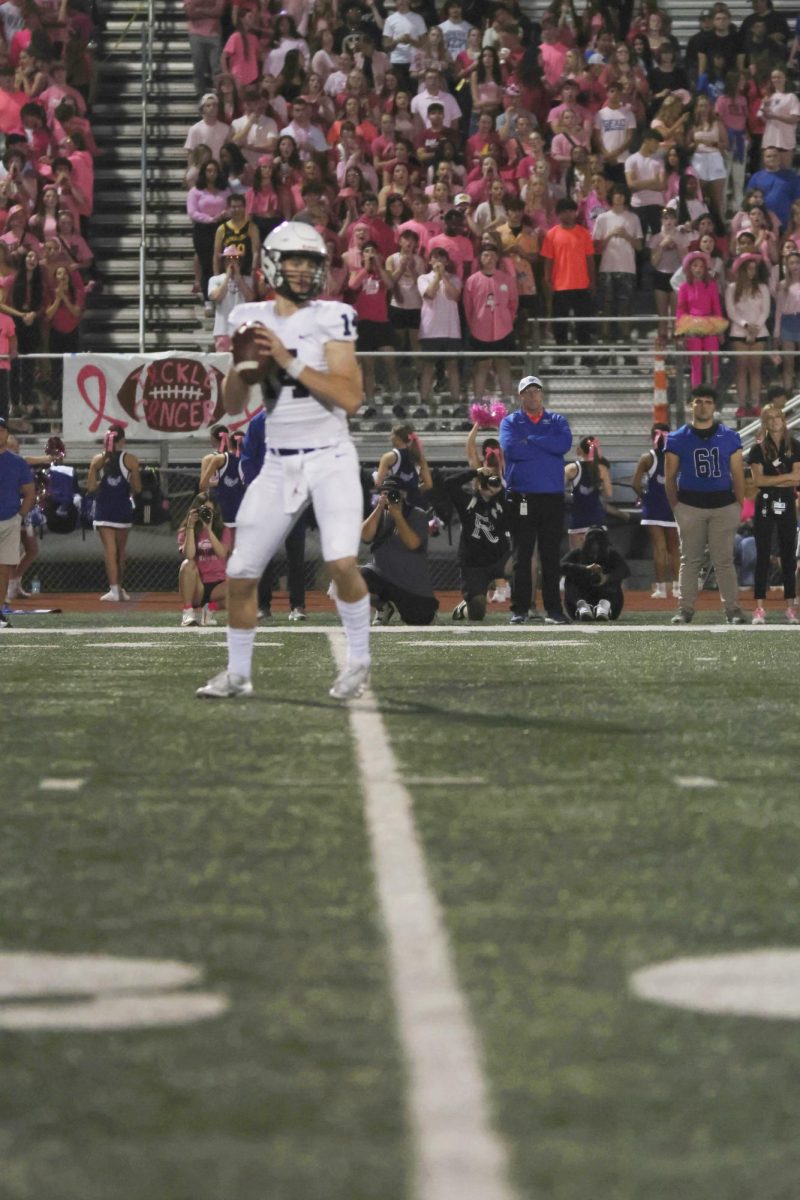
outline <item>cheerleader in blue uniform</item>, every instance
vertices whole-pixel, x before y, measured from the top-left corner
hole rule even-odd
[[[641,526],[647,527],[651,542],[655,574],[655,583],[651,598],[666,599],[669,583],[674,597],[679,595],[678,583],[679,571],[679,539],[676,521],[666,496],[664,481],[664,459],[667,436],[670,430],[667,424],[659,422],[653,425],[650,432],[652,448],[640,457],[631,483],[641,505]]]
[[[226,427],[220,426],[211,431],[212,440],[217,447],[216,452],[208,455],[203,460],[199,488],[200,492],[209,491],[219,508],[222,515],[224,526],[231,530],[234,538],[236,518],[246,487],[240,455],[244,437],[243,432],[230,433]]]
[[[118,601],[131,599],[122,584],[128,534],[132,524],[134,508],[134,497],[141,489],[138,458],[125,450],[125,432],[120,426],[112,426],[105,435],[103,451],[95,456],[90,464],[86,490],[95,496],[94,527],[101,538],[110,590],[100,597],[104,601]]]
[[[572,502],[569,518],[569,543],[571,549],[581,548],[588,529],[595,527],[606,528],[606,513],[603,500],[611,500],[613,490],[608,461],[600,455],[599,440],[593,437],[584,437],[578,444],[578,458],[565,466],[565,485],[571,490]]]

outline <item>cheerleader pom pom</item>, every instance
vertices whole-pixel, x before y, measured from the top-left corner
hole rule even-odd
[[[494,424],[498,427],[502,421],[507,415],[507,408],[502,402],[498,401],[492,403],[489,410]]]
[[[471,405],[469,410],[470,420],[481,428],[494,428],[496,424],[493,414],[493,408],[481,403],[476,402]]]

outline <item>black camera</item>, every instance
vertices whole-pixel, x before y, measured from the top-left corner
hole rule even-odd
[[[479,475],[479,481],[482,486],[494,488],[498,488],[502,487],[502,478],[498,475]]]
[[[205,504],[197,509],[199,520],[204,524],[208,525],[213,521],[214,513],[213,509],[209,505]]]
[[[403,495],[400,490],[395,487],[384,487],[382,490],[382,494],[386,496],[388,503],[395,505],[402,503],[403,499]]]

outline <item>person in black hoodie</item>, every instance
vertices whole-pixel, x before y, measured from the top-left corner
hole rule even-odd
[[[482,620],[486,614],[487,592],[496,579],[506,577],[510,552],[508,503],[506,499],[503,480],[494,466],[484,466],[477,469],[468,469],[446,480],[444,486],[459,516],[462,528],[458,551],[463,599],[452,612],[452,620]],[[473,490],[465,490],[465,484],[473,482]]]
[[[561,565],[565,581],[565,609],[570,617],[579,621],[616,620],[622,611],[624,599],[621,583],[631,573],[623,557],[611,547],[606,531],[599,527],[591,527],[587,533],[583,545],[567,554],[563,559]]]

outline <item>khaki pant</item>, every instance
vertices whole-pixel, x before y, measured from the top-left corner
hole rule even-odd
[[[18,515],[0,522],[0,565],[15,567],[21,560],[20,541],[21,518]]]
[[[693,612],[699,588],[698,578],[703,564],[707,546],[714,567],[718,588],[726,613],[731,614],[739,610],[738,583],[733,558],[735,533],[740,521],[740,505],[736,503],[715,509],[703,509],[679,502],[674,511],[680,535],[680,588],[682,609]]]

